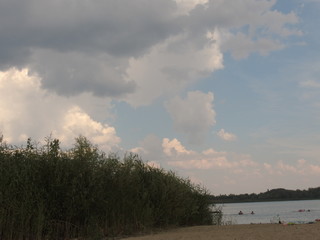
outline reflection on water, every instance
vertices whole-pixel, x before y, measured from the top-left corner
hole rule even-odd
[[[278,223],[279,221],[289,223],[287,222],[301,223],[312,222],[316,219],[320,219],[320,200],[308,200],[306,201],[292,201],[270,202],[237,203],[219,204],[215,207],[222,208],[223,216],[223,222],[226,224],[239,224],[262,223]],[[243,214],[239,215],[240,210]]]

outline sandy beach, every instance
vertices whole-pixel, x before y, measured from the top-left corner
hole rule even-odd
[[[262,224],[240,225],[216,226],[201,226],[182,228],[145,236],[125,238],[128,240],[213,240],[272,240],[320,240],[320,223],[313,224],[299,224],[293,225],[271,224]]]

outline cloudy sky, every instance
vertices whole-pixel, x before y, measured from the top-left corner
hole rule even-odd
[[[28,137],[41,142],[50,135],[61,140],[63,147],[70,147],[74,142],[74,138],[82,134],[106,152],[135,152],[151,164],[175,171],[180,175],[204,186],[214,194],[262,192],[272,188],[304,189],[319,186],[320,168],[320,40],[319,24],[320,1],[316,0],[107,0],[56,0],[52,1],[34,0],[0,0],[0,131],[8,143],[19,145],[25,143]]]

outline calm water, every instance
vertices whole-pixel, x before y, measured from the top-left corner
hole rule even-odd
[[[280,220],[284,222],[292,222],[296,223],[305,222],[311,222],[316,220],[314,219],[320,219],[320,200],[309,200],[305,201],[292,201],[270,202],[237,203],[221,204],[216,206],[222,207],[223,217],[223,221],[235,224],[265,223],[276,222]],[[243,211],[243,215],[238,215],[239,211]],[[254,214],[250,214],[253,210]]]

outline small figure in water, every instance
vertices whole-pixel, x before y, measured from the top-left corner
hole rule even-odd
[[[253,211],[251,213],[252,215],[255,214]]]
[[[243,212],[241,211],[240,210],[239,215],[243,215]]]

